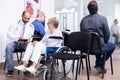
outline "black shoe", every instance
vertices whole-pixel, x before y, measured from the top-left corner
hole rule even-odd
[[[22,73],[25,75],[29,75],[31,73],[27,71]]]
[[[98,65],[94,66],[98,72],[99,73],[106,73],[106,69],[104,69],[104,65]]]
[[[96,67],[96,69],[98,72],[99,73],[106,73],[106,69],[104,69],[100,67]]]
[[[6,74],[6,76],[9,76],[7,77],[12,76],[13,76],[13,70],[9,70]]]

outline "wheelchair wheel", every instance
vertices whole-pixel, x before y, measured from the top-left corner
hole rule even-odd
[[[58,64],[56,64],[55,68],[57,72],[63,75],[64,75],[64,73],[63,62],[60,60],[58,60]],[[67,75],[72,69],[72,65],[71,60],[66,60],[65,62],[64,60],[65,66],[65,74]]]
[[[43,77],[44,75],[44,80],[48,80],[47,76],[48,78],[48,72],[46,71],[44,71]]]

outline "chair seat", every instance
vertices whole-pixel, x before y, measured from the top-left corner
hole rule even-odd
[[[85,55],[76,55],[78,54],[74,55],[76,54],[64,53],[58,53],[54,55],[53,54],[53,58],[65,60],[77,59],[81,58],[85,58],[87,56]]]
[[[15,49],[14,53],[19,52],[24,52],[26,50],[24,49]]]

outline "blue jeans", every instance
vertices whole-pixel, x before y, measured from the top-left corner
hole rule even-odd
[[[21,49],[25,50],[27,46],[27,44],[22,44],[18,42],[10,42],[12,43],[8,43],[5,50],[6,56],[6,61],[8,70],[14,70],[13,56],[14,51],[18,48]]]
[[[103,48],[102,46],[102,51],[105,52],[107,52],[105,59],[106,62],[108,60],[110,56],[113,52],[115,49],[115,45],[113,43],[109,42],[107,43],[106,44]],[[96,65],[100,65],[104,64],[104,57],[99,55],[96,55]]]

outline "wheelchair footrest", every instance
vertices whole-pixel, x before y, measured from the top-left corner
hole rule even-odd
[[[47,71],[47,67],[43,65],[41,66],[40,67],[36,69],[36,71],[34,75],[35,76],[45,71]]]

